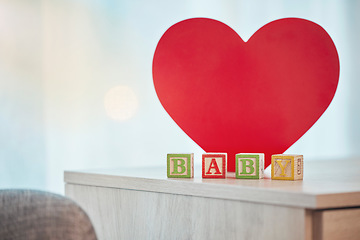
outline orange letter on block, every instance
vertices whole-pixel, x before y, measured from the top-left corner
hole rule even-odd
[[[272,155],[271,170],[271,178],[275,180],[302,180],[303,178],[303,155],[291,154],[274,154],[276,155]]]
[[[284,176],[286,176],[285,171],[285,170],[287,166],[290,161],[291,160],[285,160],[286,162],[285,166],[282,165],[282,160],[276,160],[276,162],[277,162],[281,169],[281,174],[279,175]]]

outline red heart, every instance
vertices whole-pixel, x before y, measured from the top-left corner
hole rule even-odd
[[[155,51],[153,62],[153,76],[156,92],[164,108],[181,129],[197,143],[205,152],[227,152],[229,157],[228,170],[235,171],[235,154],[241,152],[265,152],[266,160],[265,166],[269,165],[272,154],[284,152],[304,134],[319,118],[331,102],[337,87],[339,76],[339,60],[335,45],[324,29],[315,23],[303,19],[289,18],[272,21],[261,28],[245,43],[234,30],[219,21],[203,18],[195,18],[182,21],[169,28],[161,38]]]

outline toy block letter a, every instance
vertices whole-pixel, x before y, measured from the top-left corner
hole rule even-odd
[[[227,153],[207,153],[202,155],[202,177],[205,178],[225,178],[226,176],[227,157]]]
[[[218,166],[215,158],[212,158],[209,169],[208,170],[206,174],[212,174],[211,171],[213,169],[215,170],[214,174],[221,174],[221,173]]]

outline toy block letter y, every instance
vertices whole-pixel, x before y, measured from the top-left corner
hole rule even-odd
[[[275,180],[302,180],[303,178],[303,155],[285,154],[275,154],[277,155],[272,155],[271,166],[271,178]]]

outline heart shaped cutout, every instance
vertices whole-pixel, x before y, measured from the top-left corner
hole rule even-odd
[[[153,77],[155,89],[162,105],[179,127],[206,152],[228,152],[228,171],[235,171],[235,154],[241,152],[263,152],[266,156],[265,167],[269,166],[272,154],[283,153],[305,133],[319,118],[328,107],[334,96],[338,84],[339,74],[339,60],[336,48],[330,37],[322,27],[310,21],[296,18],[287,18],[274,21],[263,26],[246,42],[233,30],[222,22],[205,18],[194,18],[179,22],[169,28],[162,36],[155,50],[153,61]]]

